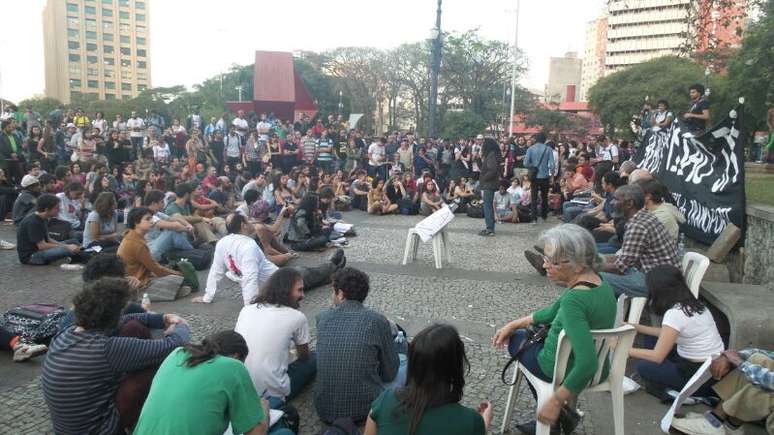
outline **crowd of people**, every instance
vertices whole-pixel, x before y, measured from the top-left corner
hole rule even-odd
[[[567,289],[555,303],[500,327],[491,342],[505,348],[539,379],[551,380],[559,333],[564,329],[574,352],[562,385],[536,412],[537,420],[569,434],[578,423],[575,401],[599,368],[590,330],[614,327],[617,295],[645,296],[653,325],[634,325],[646,345],[630,350],[638,376],[648,391],[663,399],[683,387],[706,358],[714,357],[713,378],[696,393],[715,407],[709,414],[675,419],[674,426],[686,433],[738,433],[741,422],[765,420],[772,431],[774,354],[760,349],[727,350],[709,308],[689,291],[678,265],[684,250],[679,228],[684,219],[665,186],[630,160],[635,150],[625,141],[599,136],[590,143],[551,140],[542,132],[528,138],[483,137],[450,140],[421,138],[409,131],[367,139],[337,116],[288,122],[267,114],[205,120],[197,111],[168,125],[160,115],[117,117],[111,124],[98,112],[92,121],[84,112],[55,110],[44,123],[32,116],[4,118],[0,135],[0,217],[17,225],[17,241],[0,246],[17,250],[20,263],[30,265],[79,263],[85,281],[48,347],[0,328],[0,342],[19,362],[47,352],[42,375],[43,392],[56,433],[151,434],[292,433],[298,422],[290,401],[314,381],[314,407],[321,422],[342,429],[362,427],[365,434],[484,434],[490,429],[493,409],[488,401],[473,409],[461,405],[469,363],[458,331],[448,324],[433,324],[410,338],[399,324],[364,304],[370,291],[369,275],[348,265],[344,250],[356,234],[340,212],[356,209],[372,214],[431,214],[448,204],[456,211],[485,219],[480,236],[494,236],[496,224],[546,221],[551,213],[564,222],[545,232],[525,256],[538,272]],[[192,344],[190,327],[182,316],[150,312],[147,302],[176,300],[197,291],[198,284],[174,258],[209,254],[207,283],[193,303],[212,304],[225,279],[239,284],[243,305],[234,326]],[[300,309],[306,291],[331,282],[333,306],[316,316],[317,341],[313,347],[308,318]],[[332,249],[330,259],[315,267],[290,267],[302,252]],[[545,341],[520,352],[530,326],[551,325]],[[652,126],[661,128],[673,118],[661,101]],[[535,433],[535,420],[519,426],[526,433]],[[705,120],[705,107],[698,103],[696,122]]]

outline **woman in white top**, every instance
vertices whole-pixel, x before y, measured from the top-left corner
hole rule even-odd
[[[657,110],[653,114],[651,120],[651,124],[653,127],[657,127],[661,129],[667,129],[671,126],[674,116],[669,110],[669,104],[666,100],[662,99],[657,102]]]
[[[722,353],[725,348],[711,312],[702,301],[694,297],[685,282],[680,269],[670,265],[662,265],[654,268],[646,274],[646,283],[649,293],[648,304],[652,313],[663,317],[661,327],[653,327],[642,325],[634,325],[638,333],[658,338],[653,349],[632,348],[629,353],[630,357],[637,359],[635,367],[645,385],[647,391],[663,399],[669,398],[665,394],[668,389],[680,391],[706,359]],[[711,379],[694,394],[701,397],[716,396],[711,387],[715,381]]]
[[[158,164],[169,164],[171,156],[171,151],[168,144],[163,140],[156,140],[152,147],[153,151],[154,161]]]

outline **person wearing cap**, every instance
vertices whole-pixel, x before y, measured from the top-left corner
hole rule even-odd
[[[37,200],[35,211],[22,219],[17,230],[17,253],[21,264],[38,265],[43,265],[60,262],[71,262],[73,257],[78,257],[81,248],[76,241],[57,242],[49,237],[47,224],[49,219],[58,216],[60,201],[55,195],[43,194]]]
[[[40,194],[41,188],[38,177],[27,173],[22,179],[21,184],[22,190],[14,203],[12,211],[12,218],[15,224],[19,225],[24,218],[34,210],[37,198]]]

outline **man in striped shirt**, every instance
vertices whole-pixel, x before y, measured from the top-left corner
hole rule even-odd
[[[302,150],[304,162],[313,165],[315,161],[317,150],[317,143],[314,136],[312,129],[309,129],[306,134],[301,140]]]
[[[52,342],[43,368],[41,381],[44,397],[50,412],[55,433],[64,435],[71,434],[116,434],[132,427],[138,417],[152,380],[152,373],[171,351],[189,341],[190,331],[186,321],[173,314],[133,314],[121,316],[121,311],[129,301],[129,283],[123,278],[103,278],[88,284],[74,299],[75,324],[63,330]],[[149,330],[167,328],[163,339],[151,339]],[[151,369],[142,376],[133,376],[143,369]]]
[[[316,159],[319,167],[323,168],[324,172],[329,174],[332,173],[333,165],[333,141],[328,136],[327,131],[323,131],[319,140],[318,140],[316,149],[317,155]]]

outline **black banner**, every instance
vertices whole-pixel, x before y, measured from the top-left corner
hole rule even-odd
[[[646,132],[641,145],[633,160],[638,163],[638,167],[646,169],[669,188],[677,206],[685,214],[686,221],[681,227],[681,231],[688,237],[707,244],[712,244],[728,224],[732,223],[744,231],[746,210],[742,123],[743,105],[739,105],[720,122],[709,130],[697,136],[690,132],[684,131],[678,121],[674,121],[669,129],[656,130],[650,129]]]

